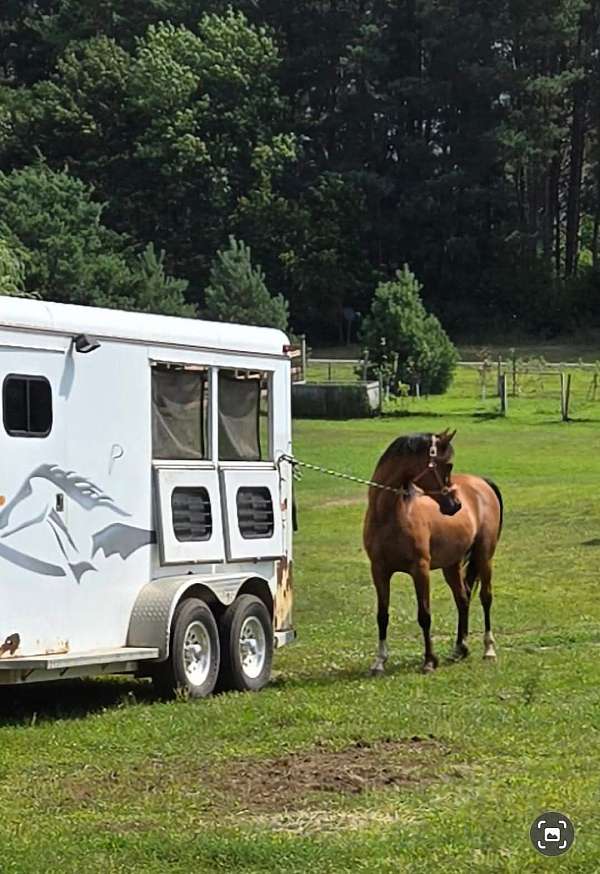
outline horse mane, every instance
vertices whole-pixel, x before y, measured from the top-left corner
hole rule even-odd
[[[432,433],[421,432],[401,436],[395,439],[387,448],[379,459],[378,466],[393,458],[412,456],[417,455],[428,450],[431,445]]]

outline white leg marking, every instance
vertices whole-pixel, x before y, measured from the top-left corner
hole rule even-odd
[[[493,635],[491,631],[484,633],[484,658],[492,660],[496,659],[495,640]]]
[[[386,641],[379,640],[378,654],[371,668],[371,674],[384,674],[385,664],[388,658],[388,650]]]

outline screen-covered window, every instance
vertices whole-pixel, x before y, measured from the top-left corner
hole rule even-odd
[[[171,366],[155,366],[152,371],[152,427],[153,459],[191,460],[206,459],[208,455],[208,368],[198,368]]]
[[[237,493],[236,499],[239,529],[243,539],[262,539],[272,537],[274,532],[274,523],[273,504],[270,491],[265,487],[240,487]]]
[[[219,399],[218,406],[219,442],[219,459],[227,461],[263,461],[271,459],[270,437],[271,379],[268,372],[224,369],[219,371]]]
[[[176,487],[172,493],[171,500],[173,527],[176,539],[181,542],[198,541],[206,541],[211,538],[213,527],[210,497],[207,489],[203,487]]]
[[[3,386],[3,422],[5,430],[10,436],[21,437],[46,437],[51,431],[53,418],[52,405],[52,393],[49,381],[44,376],[33,376],[12,374],[5,378]]]

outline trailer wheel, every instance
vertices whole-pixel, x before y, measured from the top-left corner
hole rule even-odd
[[[223,689],[234,689],[240,691],[259,691],[270,681],[273,651],[273,633],[271,617],[263,602],[256,596],[245,594],[235,599],[224,613],[220,621],[221,659],[221,672],[218,685]]]
[[[218,629],[215,619],[209,607],[202,600],[189,598],[178,605],[175,611],[172,624],[170,654],[167,661],[158,665],[153,674],[154,684],[160,693],[172,696],[177,690],[181,690],[192,698],[204,698],[212,693],[218,680],[220,661],[220,645]]]

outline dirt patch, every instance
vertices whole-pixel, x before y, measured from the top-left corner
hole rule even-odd
[[[106,771],[91,766],[69,777],[46,781],[45,786],[51,793],[54,806],[63,809],[94,807],[100,802],[108,804],[115,798],[121,804],[129,797],[193,797],[196,813],[206,815],[217,813],[222,816],[247,812],[253,815],[283,814],[282,827],[288,828],[285,813],[326,806],[338,796],[355,796],[371,790],[403,791],[454,776],[462,776],[447,757],[449,749],[434,737],[414,737],[406,739],[383,739],[372,743],[360,740],[341,750],[333,750],[322,744],[308,750],[270,759],[235,759],[213,763],[190,762],[189,758],[150,759],[123,770]]]
[[[439,761],[447,750],[433,738],[414,737],[407,740],[384,740],[372,743],[361,741],[337,752],[321,746],[303,753],[294,753],[283,757],[252,762],[233,762],[218,774],[211,775],[216,795],[228,804],[262,811],[288,809],[306,804],[312,793],[358,794],[370,790],[408,787],[431,782],[439,777]]]

